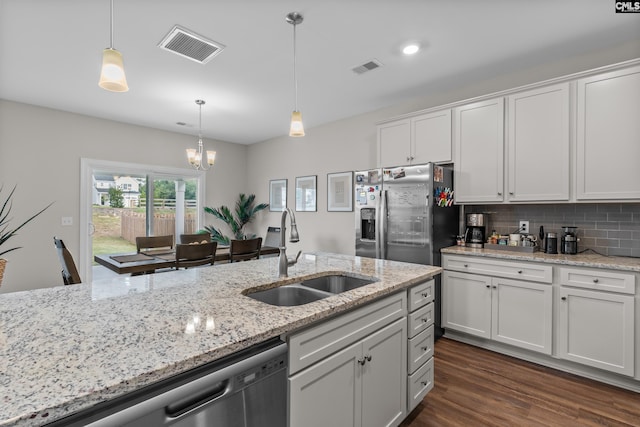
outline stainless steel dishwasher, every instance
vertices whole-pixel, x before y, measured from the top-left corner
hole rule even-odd
[[[272,340],[220,360],[121,397],[116,400],[98,405],[94,408],[50,424],[52,426],[87,426],[98,427],[109,426],[144,427],[148,426],[199,427],[281,427],[287,424],[287,346],[279,340]]]

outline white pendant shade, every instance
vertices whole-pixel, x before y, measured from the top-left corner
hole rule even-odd
[[[304,127],[303,125],[301,112],[297,111],[292,112],[291,120],[289,136],[294,137],[300,137],[305,136]]]
[[[99,86],[104,89],[115,92],[125,92],[129,90],[126,80],[124,69],[122,56],[120,52],[112,48],[106,48],[103,52],[103,57],[102,68],[99,82]]]

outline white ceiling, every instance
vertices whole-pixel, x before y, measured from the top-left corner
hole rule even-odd
[[[304,15],[304,22],[297,27],[299,104],[307,131],[314,126],[389,106],[408,99],[495,76],[640,39],[640,14],[614,14],[614,0],[149,0],[115,0],[114,45],[124,56],[129,93],[111,93],[97,87],[103,49],[109,45],[109,0],[0,0],[0,98],[181,133],[197,134],[198,111],[194,100],[203,98],[203,134],[209,138],[244,144],[250,144],[286,134],[294,102],[293,81],[292,27],[283,19],[288,12],[297,11]],[[226,49],[205,66],[160,49],[157,44],[177,24],[225,45]],[[404,57],[399,50],[409,39],[420,42],[424,50],[412,57]],[[385,66],[360,76],[351,69],[375,58]]]

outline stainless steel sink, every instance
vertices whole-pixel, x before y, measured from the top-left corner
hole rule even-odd
[[[251,298],[258,300],[271,305],[280,306],[294,306],[301,305],[313,302],[334,295],[330,293],[305,287],[298,284],[291,284],[252,293],[247,295]]]
[[[300,283],[304,286],[315,289],[336,294],[344,292],[361,287],[374,282],[374,280],[364,279],[349,276],[332,275],[328,276],[324,276],[312,279],[306,280]]]
[[[255,299],[274,306],[294,306],[306,304],[363,286],[375,282],[375,280],[357,278],[348,276],[334,275],[329,275],[311,279],[305,280],[301,282],[268,289],[247,294],[248,297]]]

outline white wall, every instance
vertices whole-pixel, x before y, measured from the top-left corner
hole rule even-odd
[[[466,87],[457,87],[448,82],[439,87],[435,84],[431,96],[415,98],[411,101],[380,110],[306,130],[306,136],[302,138],[281,137],[250,146],[248,154],[248,187],[254,191],[259,201],[269,202],[268,183],[271,179],[288,179],[288,208],[295,210],[295,180],[297,176],[318,175],[318,212],[300,212],[296,213],[301,242],[288,245],[288,255],[298,250],[318,250],[354,254],[354,213],[327,212],[326,193],[327,173],[371,168],[376,166],[376,122],[407,113],[488,94],[512,88],[640,57],[640,40],[607,50],[567,58],[560,62],[528,69],[522,72],[496,76]],[[264,234],[268,225],[280,225],[280,213],[270,212],[262,216],[252,225],[256,232]],[[304,105],[299,105],[304,118]]]
[[[0,100],[0,184],[4,184],[3,196],[17,184],[12,214],[16,225],[53,200],[54,205],[22,230],[9,243],[24,247],[3,256],[8,261],[0,292],[8,292],[60,285],[62,282],[59,263],[53,243],[53,235],[61,237],[75,258],[79,255],[80,236],[79,225],[80,159],[85,158],[182,168],[187,167],[185,149],[197,145],[197,137],[115,122],[24,104]],[[217,150],[216,166],[206,174],[206,206],[235,203],[238,193],[246,191],[247,181],[243,171],[246,164],[247,146],[216,141],[205,140],[205,148]],[[62,216],[73,216],[74,227],[61,227]],[[207,223],[213,219],[207,215]]]

